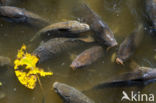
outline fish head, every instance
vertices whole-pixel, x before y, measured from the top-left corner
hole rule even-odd
[[[69,101],[70,99],[69,100],[71,88],[65,84],[57,82],[56,81],[53,85],[54,90],[57,94],[58,92],[58,95],[66,101]]]
[[[12,65],[11,62],[10,58],[6,57],[0,56],[0,66],[3,67],[8,67]]]
[[[89,31],[90,30],[90,26],[89,25],[85,23],[81,23],[77,21],[71,21],[70,24],[72,28],[73,31],[78,32],[76,31],[82,32]]]
[[[109,47],[113,47],[117,45],[118,44],[116,40],[115,39],[114,34],[108,26],[107,24],[100,20],[99,19],[96,27],[93,27],[98,29],[95,31],[97,35],[95,36],[99,37],[97,38],[103,42],[102,44],[104,44]]]
[[[75,70],[80,67],[81,67],[81,63],[77,61],[73,61],[71,65],[69,66],[74,70]]]
[[[125,63],[128,59],[133,53],[132,51],[132,53],[128,51],[128,52],[123,50],[122,53],[117,53],[116,63],[119,64],[120,64],[124,65],[124,61]]]
[[[114,35],[112,31],[108,29],[104,29],[103,34],[103,39],[105,40],[105,44],[110,48],[117,46],[118,44],[114,37]]]
[[[116,61],[117,65],[118,64],[124,65],[124,61],[120,58],[117,57],[115,61]]]
[[[87,62],[90,57],[91,59],[90,55],[89,55],[86,53],[84,53],[83,57],[79,58],[79,55],[78,58],[75,59],[70,66],[73,70],[75,70],[79,68],[85,67],[86,66],[86,62]]]

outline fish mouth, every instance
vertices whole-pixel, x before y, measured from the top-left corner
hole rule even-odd
[[[117,65],[118,64],[124,65],[124,64],[123,60],[117,57],[115,61],[116,61]]]
[[[53,85],[53,87],[56,93],[57,91],[58,93],[57,84],[58,86],[58,82],[55,82]]]
[[[73,64],[70,65],[71,68],[73,68],[71,69],[75,71],[76,70],[76,66]]]
[[[57,90],[58,82],[56,82],[53,84],[53,88],[56,93],[60,93],[59,92],[58,88]]]
[[[73,61],[71,65],[70,66],[72,69],[73,70],[75,71],[79,65],[78,62]]]
[[[109,47],[112,48],[117,46],[119,44],[115,41],[112,43],[111,43]]]
[[[90,30],[90,26],[88,24],[82,23],[81,24],[81,25],[84,29],[85,27],[85,30],[89,31]]]
[[[59,82],[55,82],[53,85],[54,90],[59,96],[65,100],[69,98],[69,96],[67,96],[63,94],[62,94],[61,90],[58,89],[59,85]]]
[[[74,71],[79,68],[85,67],[80,63],[82,62],[78,61],[77,62],[73,62],[70,66]]]

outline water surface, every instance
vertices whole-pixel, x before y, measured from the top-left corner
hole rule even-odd
[[[53,60],[51,60],[39,66],[44,68],[48,71],[53,71],[54,75],[50,77],[41,78],[41,82],[43,87],[43,91],[38,84],[34,90],[30,90],[21,85],[16,78],[12,67],[6,72],[0,73],[0,81],[4,84],[0,89],[6,96],[4,99],[0,100],[0,103],[62,103],[62,101],[58,95],[54,92],[52,88],[52,84],[56,81],[62,82],[70,85],[82,91],[88,89],[97,84],[108,79],[113,76],[118,75],[123,72],[130,71],[128,66],[120,66],[111,62],[111,53],[105,52],[105,56],[99,61],[92,65],[76,71],[73,71],[69,66],[72,61],[71,55],[76,55],[85,49],[77,49],[79,50],[65,52],[63,55]],[[117,40],[120,44],[136,27],[139,22],[138,18],[144,18],[145,13],[143,6],[143,0],[86,0],[85,2],[107,23],[114,33]],[[24,8],[37,14],[38,14],[48,20],[52,23],[68,20],[79,20],[79,18],[75,16],[73,12],[74,8],[78,9],[79,5],[78,0],[24,0],[20,3],[16,4],[17,7]],[[29,52],[33,51],[33,47],[29,46],[31,45],[29,41],[31,38],[39,29],[31,27],[25,25],[10,23],[0,20],[0,55],[10,57],[13,62],[16,57],[17,51],[20,47],[24,44],[28,45]],[[125,88],[105,88],[100,90],[84,92],[87,95],[97,103],[120,103],[121,98],[123,89],[128,92],[133,91],[140,91],[143,93],[151,93],[156,94],[156,84],[154,83],[149,85],[142,89],[137,87]],[[135,54],[132,59],[136,61],[143,66],[147,66],[156,67],[154,57],[156,46],[155,44],[156,42],[149,32],[145,32],[145,36],[143,42],[137,50]],[[140,22],[145,22],[144,20]]]

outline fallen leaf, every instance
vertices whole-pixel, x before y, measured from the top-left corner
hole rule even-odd
[[[2,86],[2,83],[0,81],[0,86]]]
[[[15,73],[20,83],[26,87],[30,89],[34,89],[36,85],[36,83],[39,78],[38,76],[44,77],[49,75],[53,75],[53,73],[51,72],[44,72],[44,70],[37,67],[36,65],[39,59],[34,55],[30,54],[26,52],[26,47],[24,44],[19,51],[18,49],[17,59],[14,62],[14,67]]]

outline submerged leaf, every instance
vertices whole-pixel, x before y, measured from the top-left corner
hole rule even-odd
[[[26,52],[26,47],[24,44],[20,50],[18,50],[17,58],[14,62],[14,65],[15,73],[20,83],[30,89],[34,89],[35,88],[38,77],[38,75],[41,76],[45,77],[43,76],[53,75],[53,73],[51,72],[44,72],[44,70],[42,69],[38,69],[40,68],[36,67],[36,65],[39,59],[34,55],[32,55]]]
[[[2,83],[0,81],[0,86],[2,86]]]
[[[116,53],[113,53],[111,57],[111,62],[115,62],[116,57]]]

